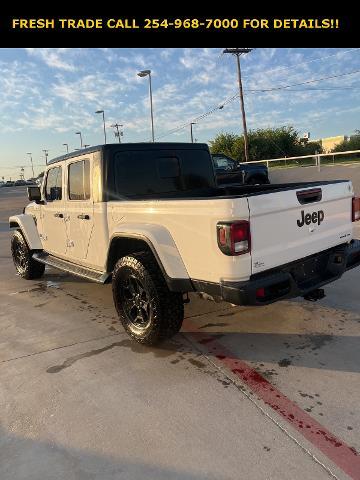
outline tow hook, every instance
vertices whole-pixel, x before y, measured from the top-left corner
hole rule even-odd
[[[315,302],[315,301],[323,299],[326,296],[324,290],[319,288],[312,291],[311,291],[305,295],[304,296],[303,298],[308,301]]]

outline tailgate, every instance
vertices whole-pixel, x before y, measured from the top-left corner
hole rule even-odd
[[[248,197],[250,217],[252,269],[253,274],[278,266],[282,265],[349,241],[352,237],[351,200],[353,193],[351,182],[344,181],[324,184],[319,184],[283,191],[256,195]]]

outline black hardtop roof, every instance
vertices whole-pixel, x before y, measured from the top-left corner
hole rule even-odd
[[[111,150],[121,151],[122,150],[126,151],[137,150],[168,150],[177,149],[200,150],[205,148],[208,149],[208,145],[204,143],[197,143],[163,142],[147,143],[121,143],[103,144],[77,150],[55,158],[48,161],[48,165],[66,160],[72,158],[95,152]]]

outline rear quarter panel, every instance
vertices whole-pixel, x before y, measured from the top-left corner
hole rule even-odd
[[[233,257],[224,255],[218,248],[216,233],[216,225],[218,221],[241,220],[248,220],[249,216],[248,204],[246,199],[214,199],[137,201],[116,201],[108,203],[108,214],[109,232],[113,235],[127,223],[152,224],[161,226],[168,230],[176,246],[190,278],[218,283],[220,279],[233,280],[245,280],[249,278],[251,270],[251,259],[249,254]],[[159,244],[153,246],[164,255],[167,255],[163,247]]]

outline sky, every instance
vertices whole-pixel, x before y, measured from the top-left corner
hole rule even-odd
[[[238,93],[236,61],[232,55],[222,53],[223,48],[177,49],[173,48],[153,49],[48,49],[44,48],[0,49],[0,179],[19,178],[20,167],[24,165],[26,179],[32,176],[28,152],[31,151],[36,174],[43,170],[44,158],[43,149],[49,149],[49,159],[65,153],[64,143],[68,143],[70,151],[80,147],[79,136],[74,132],[81,131],[85,144],[96,145],[104,142],[102,118],[95,110],[105,110],[108,143],[117,141],[110,125],[116,123],[123,124],[123,142],[145,142],[151,139],[148,78],[137,77],[138,70],[151,69],[152,75],[155,140],[190,142],[190,122],[208,111],[212,113],[197,121],[194,127],[194,137],[199,142],[207,142],[220,132],[242,133],[239,98],[232,98]],[[336,135],[351,134],[360,127],[360,49],[291,49],[257,48],[242,57],[241,62],[248,129],[292,125],[301,133],[310,132],[312,139]],[[354,71],[358,73],[312,82],[321,78],[340,75]],[[309,81],[312,83],[285,88],[277,88]]]

